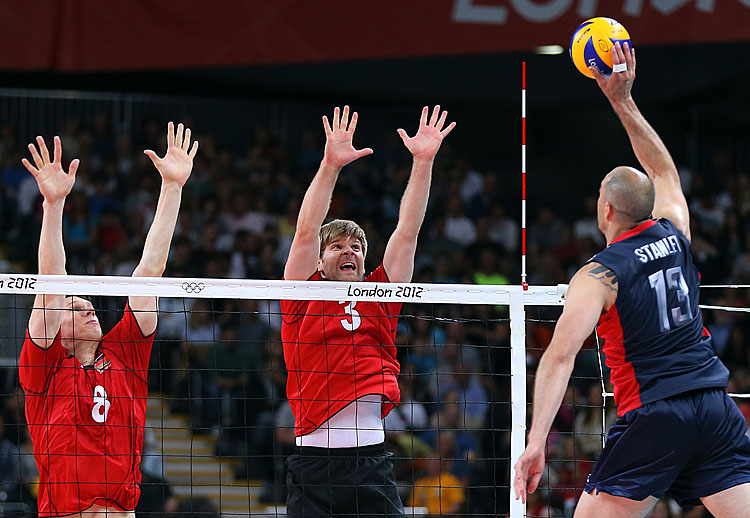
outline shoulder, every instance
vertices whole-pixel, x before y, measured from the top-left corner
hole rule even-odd
[[[379,266],[363,279],[366,282],[390,282],[389,276],[388,276],[386,271],[382,263]]]
[[[616,273],[609,267],[596,261],[596,255],[594,259],[582,266],[574,276],[571,282],[582,278],[595,280],[604,285],[610,290],[616,293],[618,281]]]
[[[594,260],[592,260],[579,269],[570,281],[569,290],[566,305],[567,306],[573,294],[579,302],[586,304],[592,300],[601,300],[603,311],[607,311],[616,303],[619,288],[617,275],[611,268]]]
[[[120,319],[110,331],[103,335],[103,341],[119,339],[126,336],[129,341],[133,337],[153,338],[155,334],[155,330],[149,334],[145,334],[141,327],[135,314],[129,303],[125,304],[122,317]]]

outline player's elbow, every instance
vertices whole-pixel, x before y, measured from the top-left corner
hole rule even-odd
[[[557,344],[553,341],[548,348],[545,354],[546,360],[552,365],[558,368],[570,368],[574,365],[577,351],[559,344]]]

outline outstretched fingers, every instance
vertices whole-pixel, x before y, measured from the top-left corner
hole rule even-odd
[[[341,118],[340,129],[347,132],[347,128],[349,116],[349,106],[345,104]]]
[[[55,163],[60,163],[62,159],[62,147],[61,140],[59,136],[55,136],[53,140],[53,155]]]
[[[35,177],[37,176],[39,172],[37,168],[32,165],[26,158],[22,158],[21,162],[28,171]]]
[[[187,154],[190,148],[191,129],[189,128],[185,128],[184,134],[184,138],[182,144],[182,150]]]
[[[355,150],[356,154],[356,158],[354,159],[358,159],[360,158],[368,155],[373,154],[373,150],[370,148],[364,148],[359,150]]]
[[[339,131],[340,127],[340,109],[338,106],[334,108],[334,111],[332,125],[332,131],[335,132]]]
[[[144,154],[149,157],[154,165],[157,166],[161,159],[158,156],[153,150],[147,149],[148,150],[144,150]]]
[[[427,126],[427,122],[429,111],[429,110],[428,106],[424,106],[422,110],[422,111],[420,119],[420,127],[425,126]]]
[[[69,168],[69,174],[75,178],[80,162],[80,160],[79,159],[75,159],[71,161]]]
[[[36,146],[31,142],[28,147],[37,169],[41,169],[45,164],[37,150]],[[37,137],[40,138],[42,137]]]
[[[171,120],[168,124],[167,133],[167,145],[168,149],[174,146],[175,144],[175,139],[174,124]]]
[[[351,122],[349,125],[348,131],[351,135],[355,132],[357,124],[358,118],[358,113],[353,111],[352,115]]]
[[[50,163],[50,157],[48,149],[44,140],[42,136],[37,136],[36,140],[39,147],[40,153],[43,160],[43,164]]]
[[[436,127],[437,124],[439,119],[440,111],[440,105],[435,105],[435,106],[432,113],[429,124],[431,126]]]
[[[449,124],[444,130],[440,131],[441,135],[444,137],[448,135],[455,127],[456,126],[456,122],[454,121]],[[447,111],[443,113],[447,114]]]
[[[189,152],[188,155],[192,161],[193,158],[194,159],[197,153],[199,145],[198,140],[194,141],[192,147]]]
[[[441,131],[444,125],[447,118],[447,114],[448,114],[446,110],[443,110],[441,114],[439,119],[436,125],[436,130]]]
[[[177,129],[175,137],[175,143],[174,141],[175,146],[181,149],[182,147],[183,139],[184,125],[180,122],[177,127]]]
[[[327,137],[332,133],[332,129],[328,119],[326,115],[322,115],[322,119],[324,130],[326,137]]]

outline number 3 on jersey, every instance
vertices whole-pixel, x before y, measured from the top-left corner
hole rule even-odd
[[[344,311],[352,317],[348,318],[344,318],[340,320],[341,323],[344,329],[348,331],[353,331],[359,328],[361,324],[361,318],[359,312],[354,309],[358,301],[347,302],[345,301],[341,301],[340,304],[346,304]]]
[[[91,414],[93,419],[98,423],[102,423],[106,421],[111,402],[107,398],[106,390],[101,385],[97,385],[94,390],[93,400],[94,404]]]
[[[689,289],[682,273],[680,266],[658,271],[648,277],[651,288],[655,291],[658,306],[660,327],[661,331],[669,331],[671,328],[668,315],[667,304],[667,289],[676,290],[678,306],[670,309],[674,326],[678,327],[692,320],[693,316],[689,298]]]

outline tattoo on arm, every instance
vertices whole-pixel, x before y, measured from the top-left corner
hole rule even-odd
[[[606,286],[612,291],[616,293],[618,286],[618,281],[614,272],[605,266],[599,265],[588,271],[589,276],[599,281]]]

